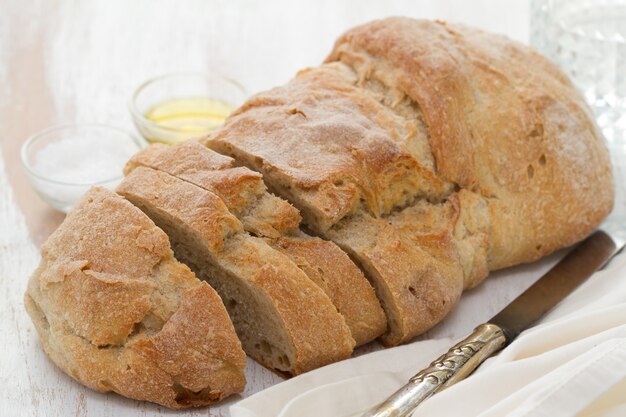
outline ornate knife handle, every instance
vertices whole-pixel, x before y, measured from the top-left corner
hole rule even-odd
[[[369,412],[362,417],[401,417],[408,416],[420,403],[439,391],[463,379],[473,372],[481,363],[493,354],[501,349],[508,343],[504,330],[495,324],[487,323],[477,327],[472,334],[454,346],[446,353],[433,362],[428,367],[412,377],[406,385],[397,391],[384,402]]]

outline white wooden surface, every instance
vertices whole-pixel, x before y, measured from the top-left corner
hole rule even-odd
[[[287,81],[298,69],[319,63],[329,51],[335,38],[350,26],[393,14],[458,21],[509,35],[523,42],[527,37],[528,4],[525,0],[439,1],[258,1],[166,0],[102,1],[0,0],[0,387],[0,416],[67,416],[114,417],[159,415],[228,416],[228,406],[235,398],[216,407],[182,412],[173,412],[157,406],[93,392],[81,386],[53,366],[42,351],[33,328],[23,308],[22,296],[28,277],[38,262],[38,247],[63,217],[45,207],[26,183],[18,161],[19,146],[27,136],[51,124],[78,121],[102,122],[132,129],[127,104],[131,91],[146,78],[172,71],[206,70],[210,66],[239,80],[253,93]],[[487,319],[525,288],[555,261],[558,254],[539,263],[494,274],[485,284],[465,295],[461,304],[448,319],[423,337],[461,337],[477,323]],[[249,360],[246,396],[279,382],[279,378]],[[356,353],[362,354],[380,347],[373,343]]]

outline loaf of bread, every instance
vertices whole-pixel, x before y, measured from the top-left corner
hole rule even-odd
[[[312,237],[299,230],[300,216],[298,211],[286,201],[268,193],[261,175],[244,167],[233,167],[234,160],[216,153],[194,141],[190,141],[170,147],[158,144],[151,145],[135,155],[128,163],[125,170],[127,174],[138,166],[145,166],[165,172],[212,192],[222,199],[230,212],[240,220],[245,230],[259,237],[264,237],[268,244],[286,255],[315,283],[328,295],[346,322],[357,345],[362,345],[381,335],[386,330],[386,318],[372,287],[359,269],[338,246],[329,241]]]
[[[388,316],[388,330],[382,339],[389,345],[405,342],[439,322],[457,302],[463,289],[479,284],[491,270],[533,260],[585,237],[610,212],[614,200],[609,154],[587,106],[566,77],[555,66],[525,46],[465,26],[392,17],[358,27],[341,36],[324,65],[302,71],[289,84],[254,96],[234,113],[223,127],[206,139],[207,146],[262,174],[271,191],[298,207],[308,228],[324,238],[332,240],[357,260],[375,287]]]
[[[350,356],[355,343],[345,322],[327,295],[317,286],[286,256],[271,247],[262,239],[249,235],[216,195],[191,183],[148,167],[138,167],[131,172],[118,187],[118,192],[142,210],[169,235],[176,256],[216,289],[222,298],[245,350],[249,355],[268,368],[287,374],[295,375]]]
[[[31,279],[25,302],[48,354],[63,370],[89,387],[177,408],[208,403],[241,390],[244,383],[242,346],[249,355],[272,370],[294,375],[350,356],[353,348],[380,336],[386,346],[406,342],[435,325],[451,311],[464,290],[478,285],[492,270],[531,261],[586,237],[611,210],[614,197],[609,155],[587,106],[568,80],[554,65],[523,45],[464,26],[391,17],[360,26],[341,36],[324,64],[301,71],[289,84],[253,96],[208,138],[171,147],[151,145],[129,161],[118,196],[100,189],[91,191],[44,246],[42,263]]]
[[[187,267],[174,259],[167,236],[138,209],[126,200],[107,190],[94,188],[71,211],[64,222],[50,237],[42,248],[42,261],[30,280],[25,298],[25,306],[33,321],[45,351],[61,369],[84,385],[102,392],[113,391],[130,398],[155,402],[171,408],[182,408],[209,404],[243,390],[245,383],[243,369],[246,363],[245,355],[220,298],[207,283],[199,281]]]

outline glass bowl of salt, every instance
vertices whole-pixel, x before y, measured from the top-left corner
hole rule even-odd
[[[66,212],[81,198],[90,187],[97,186],[113,189],[117,186],[123,177],[123,169],[129,158],[146,145],[146,142],[121,129],[105,125],[95,124],[70,124],[51,127],[32,136],[23,144],[21,151],[21,160],[28,178],[32,186],[42,199],[55,209]]]

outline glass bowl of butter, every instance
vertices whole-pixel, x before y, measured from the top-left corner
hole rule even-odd
[[[245,89],[237,82],[212,71],[207,73],[181,73],[165,75],[149,80],[139,86],[132,96],[130,103],[130,109],[135,126],[144,138],[150,142],[157,142],[171,144],[193,138],[205,136],[222,125],[233,110],[244,102],[246,95]]]
[[[129,158],[146,145],[145,141],[121,129],[101,124],[67,124],[48,128],[30,137],[21,147],[21,161],[27,176],[36,193],[52,207],[66,213],[85,193],[91,186],[102,186],[113,190],[123,178],[123,169]]]

